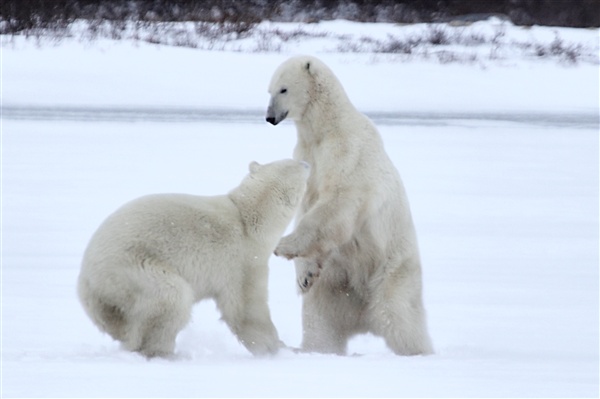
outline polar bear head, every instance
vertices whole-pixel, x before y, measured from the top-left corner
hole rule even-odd
[[[244,178],[239,186],[228,194],[239,210],[245,227],[248,234],[270,237],[274,241],[273,248],[291,221],[298,208],[303,197],[310,172],[310,168],[307,163],[290,159],[286,159],[262,165],[256,162],[250,163],[249,168],[250,173]]]
[[[243,192],[243,196],[251,202],[257,202],[256,207],[265,207],[265,212],[273,212],[277,210],[281,213],[288,213],[289,209],[293,214],[300,203],[306,189],[306,185],[310,172],[310,167],[306,162],[289,159],[285,159],[265,164],[261,164],[252,161],[249,165],[249,173],[242,182],[240,188]]]
[[[287,118],[298,121],[304,118],[309,108],[326,108],[326,104],[333,102],[327,100],[332,95],[336,96],[334,102],[338,102],[346,98],[340,83],[329,68],[320,60],[311,56],[297,56],[289,59],[279,66],[274,73],[268,89],[271,97],[266,116],[266,121],[275,125]]]

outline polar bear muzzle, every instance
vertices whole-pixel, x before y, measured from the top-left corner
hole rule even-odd
[[[282,121],[287,117],[288,113],[288,111],[286,111],[277,115],[272,110],[270,106],[267,111],[266,122],[273,124],[271,125],[276,125]]]

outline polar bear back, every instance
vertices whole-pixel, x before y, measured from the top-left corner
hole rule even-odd
[[[196,292],[204,291],[205,286],[217,287],[226,283],[217,281],[228,277],[221,274],[227,265],[236,264],[234,257],[245,251],[244,233],[237,208],[226,196],[205,197],[181,194],[157,194],[143,197],[128,203],[109,216],[92,237],[84,258],[83,268],[99,263],[103,264],[103,272],[107,272],[112,268],[135,268],[150,260],[160,262],[162,267],[170,268],[190,282]],[[204,274],[198,273],[198,269],[206,269]],[[219,273],[210,273],[217,269]]]

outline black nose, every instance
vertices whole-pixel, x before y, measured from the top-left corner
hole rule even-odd
[[[275,117],[266,117],[266,120],[267,122],[273,124],[271,125],[276,125],[276,121]]]

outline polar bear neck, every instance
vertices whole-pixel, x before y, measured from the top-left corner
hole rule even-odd
[[[234,205],[238,208],[245,234],[261,240],[273,241],[273,248],[276,245],[278,238],[282,236],[287,226],[293,217],[295,209],[289,208],[282,204],[278,203],[272,190],[268,186],[260,192],[253,191],[254,187],[249,188],[243,184],[230,192],[228,196]]]
[[[330,69],[323,65],[317,73],[313,77],[310,89],[311,93],[310,96],[312,100],[306,110],[313,113],[319,112],[325,115],[314,115],[318,117],[331,115],[332,110],[336,115],[341,110],[346,110],[349,108],[354,108],[341,83],[335,75]],[[327,120],[327,118],[317,119],[321,121]]]
[[[356,109],[348,97],[342,85],[332,72],[326,71],[328,73],[323,72],[316,76],[311,87],[311,101],[307,106],[301,118],[295,120],[298,134],[298,142],[309,147],[317,145],[323,140],[329,138],[341,137],[349,130],[342,127],[347,122],[348,115],[356,114]]]

